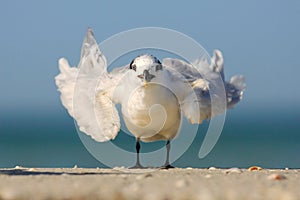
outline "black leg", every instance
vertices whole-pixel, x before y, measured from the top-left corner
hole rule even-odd
[[[138,168],[143,168],[143,167],[140,163],[139,155],[140,151],[140,138],[136,138],[136,156],[137,154],[136,162],[135,166],[131,167],[131,169]]]
[[[170,140],[168,140],[166,144],[166,147],[167,153],[165,165],[162,167],[160,168],[164,169],[167,169],[174,168],[171,164],[170,166],[169,160],[170,146]]]

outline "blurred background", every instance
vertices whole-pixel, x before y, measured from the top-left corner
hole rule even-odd
[[[232,110],[228,111],[223,132],[217,144],[210,154],[203,159],[198,159],[198,152],[204,137],[203,133],[209,122],[201,125],[196,139],[188,150],[174,165],[178,167],[190,166],[195,167],[246,167],[257,165],[267,168],[300,168],[300,92],[299,85],[300,61],[299,56],[300,36],[300,1],[296,0],[281,1],[277,0],[264,0],[241,1],[235,0],[223,1],[173,2],[155,1],[111,1],[107,2],[93,1],[76,2],[72,1],[16,1],[1,1],[0,14],[1,33],[0,37],[0,167],[13,167],[17,165],[28,167],[71,167],[76,164],[80,167],[105,167],[99,162],[85,149],[78,135],[73,121],[61,104],[54,80],[58,72],[57,62],[60,57],[66,57],[73,66],[78,64],[83,37],[88,27],[93,27],[98,43],[122,31],[138,27],[153,26],[168,28],[179,31],[193,38],[210,53],[215,49],[219,49],[223,52],[225,61],[225,74],[228,78],[236,74],[243,74],[246,78],[247,88],[243,100]],[[134,139],[130,138],[125,144],[134,152]],[[150,148],[152,144],[141,144],[144,149]],[[120,141],[121,135],[116,142]]]

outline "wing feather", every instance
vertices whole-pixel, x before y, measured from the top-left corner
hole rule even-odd
[[[63,105],[71,116],[74,117],[73,106],[73,101],[74,91],[76,80],[77,75],[78,73],[78,69],[74,67],[70,67],[69,63],[68,62],[65,58],[61,58],[60,60],[59,58],[59,66],[60,74],[55,77],[55,82],[61,94],[60,98]]]
[[[185,89],[190,92],[180,93],[185,94],[181,100],[182,102],[182,109],[184,114],[191,123],[201,123],[205,119],[209,119],[214,116],[221,114],[225,111],[222,105],[223,100],[219,93],[214,93],[211,91],[220,91],[218,84],[221,76],[222,85],[224,83],[227,102],[227,108],[233,108],[235,104],[241,100],[246,86],[244,81],[244,77],[239,75],[232,77],[229,82],[225,82],[224,69],[224,61],[222,53],[220,50],[214,50],[210,65],[205,59],[197,60],[190,64],[178,59],[166,58],[163,61],[163,65],[169,68],[173,71],[173,76],[177,77],[180,79],[184,78],[190,85],[191,90]],[[212,95],[214,100],[214,110],[212,113]]]
[[[70,67],[66,59],[63,58],[59,60],[59,64],[60,74],[55,78],[57,87],[61,94],[62,103],[69,113],[75,120],[78,125],[80,130],[90,136],[95,140],[101,142],[107,141],[115,138],[120,129],[120,121],[117,110],[114,104],[111,96],[113,87],[113,83],[107,72],[106,59],[99,49],[92,30],[88,29],[82,46],[81,59],[77,67]]]

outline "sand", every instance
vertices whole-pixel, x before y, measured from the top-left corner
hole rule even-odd
[[[228,169],[218,169],[214,168],[206,169],[178,168],[167,170],[153,170],[149,172],[133,170],[129,172],[120,171],[115,169],[109,169],[63,168],[27,168],[18,167],[11,169],[0,169],[0,199],[48,199],[46,200],[55,199],[116,199],[120,200],[127,199],[147,200],[190,199],[203,199],[207,200],[214,199],[241,199],[245,200],[250,199],[278,199],[295,200],[300,199],[300,170],[276,170],[266,169],[251,171],[247,169],[240,169],[236,168]],[[143,173],[134,173],[136,172],[145,172]]]

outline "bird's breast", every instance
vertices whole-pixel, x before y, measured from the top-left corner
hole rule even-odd
[[[176,134],[180,123],[180,108],[179,103],[176,97],[172,91],[164,86],[159,84],[151,83],[146,84],[148,85],[140,86],[132,90],[127,101],[122,103],[122,110],[125,122],[128,129],[135,135],[140,137],[141,136],[149,137],[158,134],[162,134],[164,133],[173,135]]]

